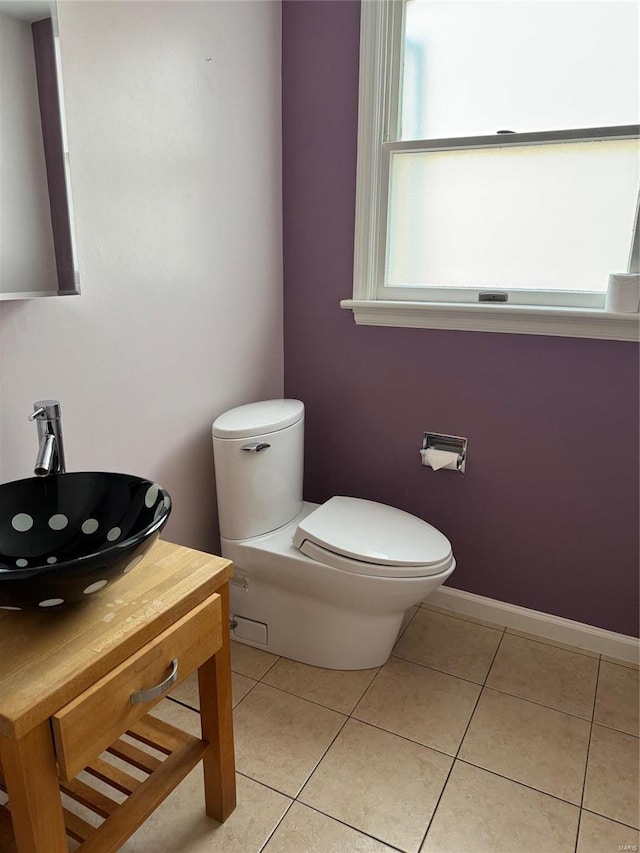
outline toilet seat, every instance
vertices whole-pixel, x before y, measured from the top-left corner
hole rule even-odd
[[[294,546],[307,556],[323,564],[359,574],[392,578],[429,576],[438,574],[449,569],[453,563],[451,545],[445,536],[428,523],[406,512],[376,502],[337,495],[305,517],[297,526],[293,539]]]

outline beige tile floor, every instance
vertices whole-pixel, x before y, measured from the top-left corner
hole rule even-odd
[[[127,853],[374,853],[396,850],[414,853],[608,853],[637,850],[640,843],[638,804],[638,670],[631,666],[422,605],[404,631],[389,661],[377,671],[337,672],[314,668],[234,643],[232,656],[238,792],[238,808],[223,826],[204,816],[200,768],[196,768],[122,849]],[[197,687],[192,677],[156,708],[159,716],[199,733]]]

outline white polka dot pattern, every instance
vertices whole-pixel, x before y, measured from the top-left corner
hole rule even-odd
[[[84,594],[90,594],[96,592],[106,586],[108,581],[104,579],[99,581],[95,582],[87,587],[83,590]]]
[[[10,501],[2,501],[11,509],[5,516],[0,567],[12,572],[15,583],[9,592],[0,596],[0,609],[17,610],[63,609],[73,602],[84,601],[136,567],[166,521],[172,508],[172,500],[158,483],[130,475],[89,473],[69,474],[69,487],[74,476],[77,480],[79,491],[61,492],[34,478],[34,487],[12,489]]]
[[[143,554],[132,559],[129,564],[124,568],[123,574],[127,573],[137,566],[143,558]]]
[[[151,508],[157,499],[159,488],[157,484],[152,484],[148,489],[145,496],[145,504],[147,508]]]
[[[33,519],[28,513],[17,513],[12,519],[11,524],[14,529],[19,532],[25,532],[31,529],[33,525]]]

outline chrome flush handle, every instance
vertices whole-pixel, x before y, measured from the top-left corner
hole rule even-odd
[[[249,444],[242,447],[241,449],[248,452],[255,453],[262,451],[270,447],[269,443],[256,443],[254,444]]]

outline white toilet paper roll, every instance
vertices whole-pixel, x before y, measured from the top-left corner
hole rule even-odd
[[[634,313],[639,311],[640,305],[640,275],[633,273],[626,273],[624,274],[612,274],[609,276],[605,307],[605,310],[620,313]]]
[[[429,448],[420,450],[423,465],[429,466],[434,470],[446,469],[451,470],[458,470],[458,454],[454,452],[438,450],[434,448]]]

